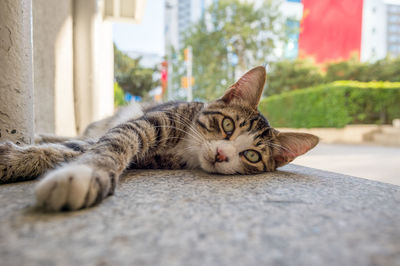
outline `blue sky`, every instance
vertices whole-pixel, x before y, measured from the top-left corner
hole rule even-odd
[[[141,24],[117,23],[113,23],[113,39],[118,48],[124,51],[131,51],[149,53],[155,53],[160,55],[164,55],[164,0],[147,0],[146,3],[144,16]]]

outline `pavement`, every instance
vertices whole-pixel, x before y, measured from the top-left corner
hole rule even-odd
[[[367,145],[333,144],[326,144],[320,143],[313,149],[304,155],[295,159],[294,163],[300,165],[344,174],[359,177],[365,178],[382,182],[400,185],[400,147],[391,147]]]
[[[251,265],[400,265],[400,187],[392,185],[294,165],[289,165],[276,172],[245,176],[231,176],[211,175],[198,171],[135,171],[128,173],[122,180],[114,196],[107,199],[101,205],[87,210],[70,213],[45,214],[32,207],[34,181],[0,186],[0,265],[138,265],[142,266],[171,265],[189,266],[194,265],[220,266]]]

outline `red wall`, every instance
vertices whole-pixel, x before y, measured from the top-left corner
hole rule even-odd
[[[320,63],[328,61],[343,59],[347,59],[355,53],[359,56],[361,47],[362,14],[363,0],[302,0],[304,7],[299,39],[299,51],[300,57],[305,57],[310,56]]]

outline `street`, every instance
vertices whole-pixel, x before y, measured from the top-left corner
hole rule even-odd
[[[312,150],[306,154],[296,159],[293,163],[296,164],[319,169],[345,174],[393,184],[400,185],[400,147],[388,147],[361,145],[333,144],[319,144]]]

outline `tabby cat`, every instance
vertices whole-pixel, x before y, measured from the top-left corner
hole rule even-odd
[[[318,143],[318,138],[314,135],[302,133],[282,133],[272,128],[267,120],[257,109],[266,78],[265,68],[260,66],[249,71],[227,90],[223,97],[209,103],[194,102],[186,103],[171,102],[146,108],[129,116],[130,108],[120,112],[115,116],[89,126],[87,133],[91,138],[84,137],[70,140],[43,137],[40,145],[18,146],[8,142],[0,144],[0,182],[4,183],[27,180],[44,175],[35,188],[36,201],[38,206],[48,211],[75,210],[89,207],[99,203],[105,198],[113,194],[121,174],[128,169],[146,168],[157,169],[191,169],[200,168],[209,173],[232,174],[252,174],[271,171],[290,162],[296,157],[308,151]],[[99,129],[105,131],[101,136],[91,133]]]

